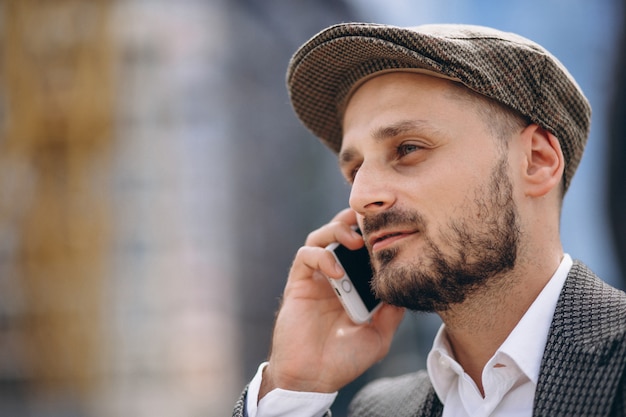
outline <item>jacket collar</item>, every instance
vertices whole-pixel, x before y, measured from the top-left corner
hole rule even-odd
[[[535,396],[534,415],[575,415],[595,416],[608,415],[626,364],[626,294],[611,287],[602,281],[580,262],[575,261],[566,281],[558,301],[543,357]]]

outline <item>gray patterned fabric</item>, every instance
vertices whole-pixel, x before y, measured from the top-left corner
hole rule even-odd
[[[576,261],[568,276],[556,308],[541,366],[534,407],[534,416],[624,416],[626,408],[625,400],[626,380],[626,294],[609,286],[598,278],[580,262]],[[352,405],[352,416],[367,417],[398,416],[441,416],[442,408],[424,371],[414,374],[373,382],[354,398]]]
[[[246,387],[243,392],[242,394],[235,404],[232,415],[234,417],[244,417],[245,402],[246,398],[247,392],[248,387]]]
[[[305,126],[335,152],[340,149],[342,138],[341,119],[346,102],[354,88],[375,74],[392,71],[418,70],[459,81],[471,89],[519,111],[533,122],[553,133],[559,139],[566,160],[564,183],[566,191],[580,161],[589,132],[591,113],[590,105],[574,79],[557,59],[538,44],[517,35],[483,27],[466,25],[428,25],[411,28],[402,28],[378,24],[351,23],[332,26],[316,35],[299,49],[291,59],[287,74],[287,85],[294,110]]]
[[[599,279],[587,268],[579,262],[575,262],[558,302],[543,358],[535,399],[535,415],[550,416],[625,416],[626,408],[625,400],[626,384],[626,294],[611,287]]]
[[[426,371],[422,370],[415,373],[409,374],[394,378],[384,378],[374,381],[363,388],[354,398],[350,406],[349,416],[414,416],[418,417],[437,416],[442,415],[443,407],[435,393]]]
[[[583,416],[588,417],[599,416],[626,416],[626,294],[607,285],[579,261],[575,261],[562,290],[555,312],[542,362],[534,404],[534,416],[559,417]],[[421,371],[397,377],[375,380],[355,396],[350,407],[350,415],[354,417],[416,417],[441,416],[443,408],[434,391],[426,372]],[[242,417],[244,391],[233,414],[234,417]]]

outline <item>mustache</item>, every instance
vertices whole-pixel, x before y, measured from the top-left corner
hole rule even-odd
[[[415,211],[410,211],[397,209],[390,210],[364,217],[362,223],[362,232],[365,237],[382,229],[393,227],[405,226],[416,227],[422,231],[426,229],[426,222],[423,216],[419,213]]]

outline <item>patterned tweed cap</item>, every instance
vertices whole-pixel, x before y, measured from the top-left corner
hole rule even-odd
[[[403,28],[385,25],[360,23],[349,23],[332,26],[315,35],[296,52],[290,61],[287,74],[287,87],[294,110],[305,126],[335,152],[341,148],[343,111],[352,92],[367,79],[384,72],[397,71],[415,71],[459,81],[469,88],[518,111],[530,120],[554,134],[559,139],[565,158],[564,186],[566,191],[582,156],[590,128],[591,108],[579,86],[563,65],[540,45],[518,35],[480,26],[444,24]]]

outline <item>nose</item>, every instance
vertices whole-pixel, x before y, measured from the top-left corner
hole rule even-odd
[[[350,194],[349,203],[350,207],[360,215],[372,214],[376,212],[383,211],[391,207],[395,202],[392,182],[388,175],[381,169],[376,168],[373,164],[362,163],[353,180]]]

